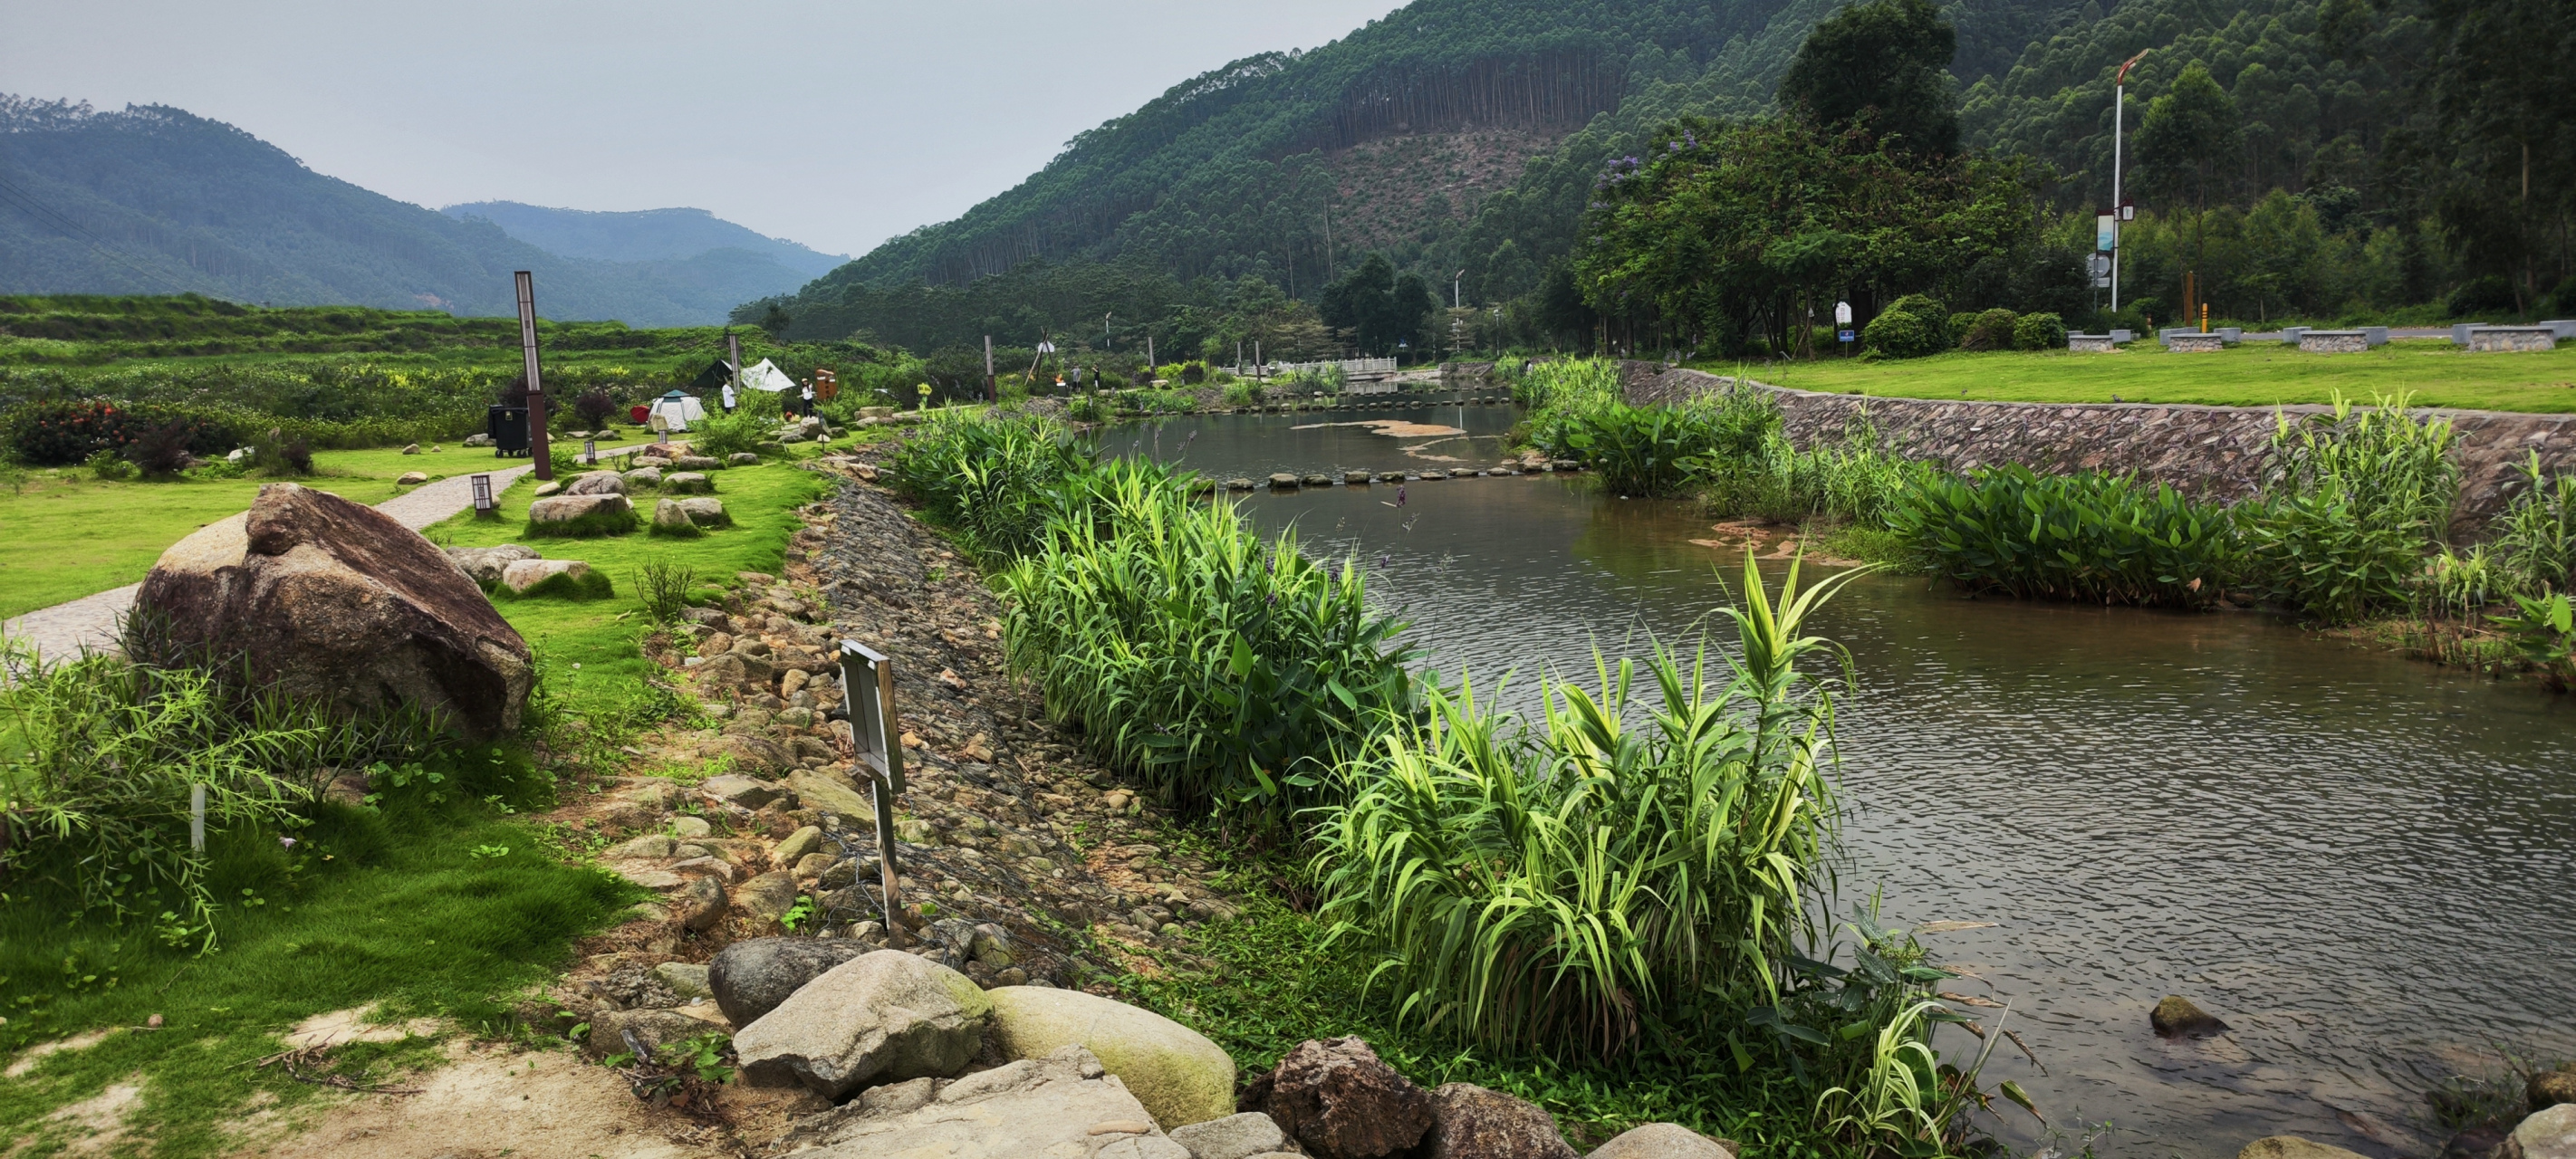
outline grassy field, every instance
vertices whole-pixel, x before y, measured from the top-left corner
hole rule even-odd
[[[0,617],[7,617],[140,581],[164,550],[200,527],[246,509],[267,477],[159,481],[103,481],[78,468],[31,471],[18,491],[0,490]],[[396,495],[396,478],[415,469],[436,478],[491,469],[492,454],[450,446],[436,454],[403,455],[396,449],[315,452],[317,477],[298,481],[372,506]]]
[[[2364,354],[2306,354],[2278,344],[2243,344],[2215,354],[2172,354],[2147,341],[2114,353],[2028,352],[1955,353],[1920,359],[1880,361],[1834,359],[1743,368],[1760,381],[1795,389],[1892,397],[2047,402],[2144,402],[2248,406],[2331,402],[2336,392],[2361,401],[2405,391],[2416,405],[2544,413],[2576,413],[2576,345],[2545,353],[2472,354],[2439,339],[2396,341]],[[1710,362],[1698,367],[1717,374],[1736,374],[1736,364]]]
[[[695,539],[618,538],[535,541],[549,558],[582,558],[613,578],[615,596],[591,601],[498,598],[496,606],[540,652],[544,694],[574,726],[547,733],[554,761],[576,753],[573,765],[539,768],[523,739],[488,747],[448,746],[422,762],[447,779],[389,791],[375,809],[326,807],[290,848],[266,831],[213,834],[216,894],[225,900],[218,954],[164,946],[145,925],[78,918],[37,882],[13,882],[0,895],[0,1060],[31,1044],[105,1030],[99,1044],[50,1056],[0,1080],[0,1136],[55,1155],[87,1131],[68,1111],[89,1106],[145,1127],[124,1137],[121,1152],[187,1157],[235,1153],[250,1109],[287,1115],[324,1092],[256,1062],[279,1052],[278,1033],[314,1014],[374,1003],[381,1019],[441,1018],[430,1038],[339,1048],[327,1065],[334,1074],[377,1083],[440,1062],[435,1040],[450,1033],[525,1034],[510,1018],[519,997],[566,966],[576,940],[615,921],[643,893],[587,862],[598,837],[532,824],[517,815],[552,805],[559,781],[613,773],[614,749],[671,705],[642,679],[651,669],[636,644],[649,629],[634,572],[652,558],[694,567],[708,584],[732,585],[741,570],[776,572],[797,522],[793,509],[826,492],[827,478],[782,461],[713,473],[736,526]],[[477,521],[469,513],[428,530],[433,541],[458,546],[519,542],[532,483],[505,491],[505,518]]]

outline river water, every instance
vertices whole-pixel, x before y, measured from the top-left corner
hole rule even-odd
[[[2499,1073],[2498,1047],[2526,1057],[2576,1056],[2576,704],[2526,683],[2497,683],[2314,635],[2258,615],[2177,613],[1967,599],[1918,579],[1871,576],[1848,587],[1813,627],[1849,649],[1860,680],[1841,708],[1847,904],[1880,889],[1888,923],[1991,922],[1993,926],[1924,936],[1943,964],[1975,975],[1944,987],[2006,1002],[2037,1063],[2007,1045],[1994,1053],[1987,1080],[2018,1079],[2050,1119],[2045,1129],[2015,1108],[1987,1124],[2019,1149],[2095,1141],[2102,1154],[2223,1159],[2257,1136],[2291,1132],[2377,1156],[2434,1155],[2442,1145],[2421,1093],[2449,1075]],[[1523,708],[1546,673],[1589,678],[1593,654],[1641,655],[1646,635],[1691,642],[1740,575],[1742,554],[1682,503],[1620,499],[1585,476],[1523,475],[1406,484],[1323,488],[1253,495],[1246,504],[1264,528],[1295,527],[1310,554],[1361,559],[1374,597],[1413,623],[1407,638],[1445,675],[1468,669],[1482,687],[1508,670]],[[1496,406],[1197,417],[1115,429],[1114,451],[1162,456],[1220,477],[1493,465],[1513,412]],[[2234,1028],[2199,1044],[2160,1041],[2146,1013],[2164,993],[2186,995]],[[1385,418],[1459,429],[1462,435],[1392,435],[1361,423]],[[1946,1058],[1974,1045],[1951,1029]]]

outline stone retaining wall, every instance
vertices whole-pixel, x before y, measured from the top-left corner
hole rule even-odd
[[[2279,412],[2295,416],[2331,414],[2331,406],[2309,405],[2263,408],[2137,404],[2054,404],[1875,398],[1784,389],[1756,383],[1780,397],[1791,438],[1800,445],[1838,437],[1864,411],[1884,440],[1911,456],[1943,462],[1956,471],[2015,461],[2041,471],[2131,471],[2204,499],[2230,501],[2254,494],[2268,471],[2269,446]],[[2576,473],[2576,416],[2427,409],[2453,421],[2463,484],[2458,514],[2466,533],[2501,511],[2522,487],[2521,463],[2535,450],[2548,474]],[[1646,361],[1622,366],[1631,403],[1671,402],[1729,387],[1732,379]]]

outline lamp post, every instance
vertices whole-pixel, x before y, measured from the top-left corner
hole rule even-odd
[[[492,480],[490,474],[475,474],[470,477],[470,483],[473,508],[478,518],[496,517],[497,513],[495,501],[492,490]]]
[[[517,271],[514,276],[523,348],[524,371],[528,388],[529,449],[536,479],[550,482],[553,478],[547,432],[546,410],[542,391],[533,292],[533,276],[531,271]]]
[[[2110,288],[2111,309],[2115,314],[2119,308],[2119,237],[2122,223],[2134,217],[2134,208],[2124,199],[2122,181],[2125,117],[2125,76],[2149,50],[2143,50],[2122,64],[2115,78],[2115,150],[2113,172],[2113,213]]]

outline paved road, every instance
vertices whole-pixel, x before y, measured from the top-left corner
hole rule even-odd
[[[140,587],[136,583],[27,613],[0,624],[0,635],[33,646],[42,657],[65,658],[86,650],[113,651],[121,619],[132,607]],[[524,462],[516,466],[456,475],[424,485],[376,506],[416,532],[465,510],[471,503],[471,475],[489,472],[496,496],[534,466]],[[645,444],[602,450],[602,457],[642,448]]]

